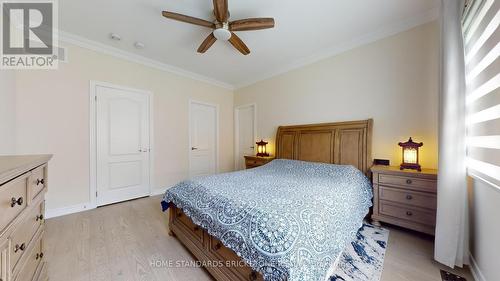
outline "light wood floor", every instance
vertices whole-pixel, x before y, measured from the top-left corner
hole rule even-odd
[[[213,280],[203,268],[160,266],[152,266],[151,261],[194,261],[191,255],[176,239],[167,235],[167,214],[160,211],[160,197],[156,196],[122,203],[99,208],[94,210],[47,220],[46,225],[46,239],[45,250],[49,267],[48,272],[51,281],[96,281],[103,280],[108,281],[121,280],[125,281],[140,280],[150,281],[157,280],[184,280],[188,281],[201,280]],[[391,232],[385,260],[382,281],[439,281],[439,265],[432,261],[432,240],[428,237],[389,227]],[[469,280],[473,280],[467,272],[460,272]]]

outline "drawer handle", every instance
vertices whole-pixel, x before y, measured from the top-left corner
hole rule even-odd
[[[178,213],[177,216],[179,219],[182,215],[182,213]]]
[[[15,246],[14,253],[17,253],[19,250],[24,251],[26,247],[25,244],[25,243],[20,244],[22,245],[16,244]]]
[[[215,245],[215,249],[218,250],[222,248],[222,244],[220,242]]]
[[[406,214],[408,216],[412,216],[413,214],[411,211],[407,211]]]
[[[407,196],[406,194],[406,199],[408,200],[412,200],[413,199],[412,195],[408,194]]]
[[[196,231],[198,231],[200,228],[198,226],[194,226],[193,230]]]
[[[44,184],[44,179],[37,179],[36,185],[39,186],[37,185]]]
[[[23,197],[19,197],[16,201],[16,198],[12,197],[11,200],[11,207],[14,207],[16,204],[20,206],[23,204]]]
[[[408,184],[412,184],[412,180],[411,179],[407,179],[406,182]]]
[[[257,280],[257,273],[256,271],[252,271],[249,275],[249,279],[252,281]]]
[[[37,261],[40,257],[40,259],[43,258],[44,255],[42,251],[41,253],[37,253],[36,255],[36,259]]]
[[[43,220],[44,218],[43,214],[38,215],[36,217],[36,221]]]

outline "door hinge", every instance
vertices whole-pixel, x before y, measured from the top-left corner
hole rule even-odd
[[[98,196],[98,192],[96,190],[96,198]]]
[[[95,97],[95,101],[97,101],[97,94]]]

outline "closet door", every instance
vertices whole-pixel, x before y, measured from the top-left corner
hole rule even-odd
[[[255,117],[256,113],[255,104],[240,106],[235,109],[235,122],[237,122],[235,136],[237,153],[235,154],[236,158],[235,161],[236,169],[239,170],[245,169],[245,163],[244,156],[249,155],[255,155],[256,130]]]
[[[189,112],[190,116],[189,120],[190,146],[190,154],[189,158],[190,168],[189,172],[191,177],[203,176],[215,174],[217,171],[217,154],[218,132],[218,109],[217,105],[199,102],[191,100]]]
[[[97,179],[97,205],[103,205],[131,199],[149,195],[150,145],[149,100],[149,95],[131,90],[127,90],[105,86],[96,86],[96,119],[97,169],[96,173]]]

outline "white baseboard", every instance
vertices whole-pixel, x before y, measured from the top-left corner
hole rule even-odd
[[[470,266],[471,272],[475,281],[487,281],[483,274],[482,273],[476,261],[472,255],[473,254],[469,253],[470,261]]]
[[[90,210],[95,208],[93,207],[92,207],[90,203],[81,203],[83,204],[79,204],[68,206],[52,209],[46,209],[45,214],[46,219],[62,216],[80,212]],[[162,189],[155,189],[151,191],[150,196],[154,196],[164,194],[166,190]]]
[[[90,208],[90,203],[81,203],[83,204],[78,204],[70,206],[63,207],[52,209],[46,209],[45,214],[46,219],[72,214],[92,209],[94,208]]]
[[[165,193],[166,190],[164,189],[153,189],[150,194],[152,196],[160,195]]]

